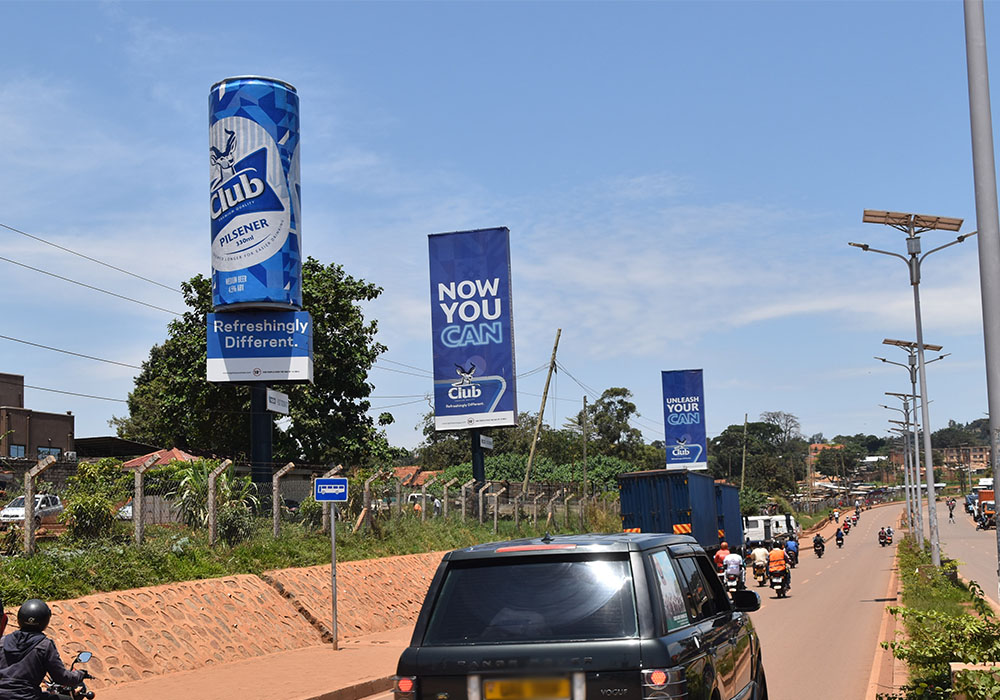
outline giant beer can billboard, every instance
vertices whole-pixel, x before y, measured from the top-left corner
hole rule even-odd
[[[278,80],[255,77],[228,78],[212,86],[210,94],[210,198],[213,302],[216,309],[265,308],[300,309],[302,302],[301,279],[299,145],[299,101],[294,87]]]
[[[666,446],[666,469],[707,469],[707,438],[705,422],[703,377],[701,369],[662,371],[662,377]]]
[[[509,241],[509,231],[506,227],[429,235],[429,245],[432,327],[435,430],[448,430],[515,425],[517,416]]]

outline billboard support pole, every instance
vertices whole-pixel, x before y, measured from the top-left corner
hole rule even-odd
[[[561,333],[561,328],[557,330],[554,345],[542,397],[541,404],[532,441],[530,447],[528,461],[521,492],[526,493],[530,476],[530,474],[545,408],[547,396],[551,378],[555,367],[557,349]]]
[[[251,394],[251,465],[252,481],[256,484],[265,484],[271,482],[272,441],[271,418],[267,409],[267,387],[265,382],[254,382],[250,384]]]

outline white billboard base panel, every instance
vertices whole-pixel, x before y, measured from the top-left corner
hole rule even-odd
[[[286,357],[278,358],[207,358],[207,380],[211,382],[276,382],[280,381],[299,382],[313,382],[313,365],[311,357]]]
[[[666,470],[687,471],[693,471],[708,470],[707,462],[694,462],[692,463],[685,463],[681,464],[675,463],[666,465]]]
[[[435,417],[435,431],[468,429],[486,427],[504,427],[517,425],[514,411],[488,413]]]

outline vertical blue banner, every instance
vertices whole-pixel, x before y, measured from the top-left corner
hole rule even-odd
[[[704,410],[703,378],[701,369],[688,370],[662,371],[662,378],[666,445],[666,468],[671,469],[707,469],[707,445]]]
[[[506,227],[429,235],[429,246],[435,425],[435,430],[450,430],[494,426],[514,426],[517,417],[509,241],[509,231]]]

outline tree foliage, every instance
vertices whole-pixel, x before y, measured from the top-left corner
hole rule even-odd
[[[367,380],[368,371],[386,347],[375,341],[377,321],[365,319],[361,305],[377,298],[382,288],[351,277],[337,264],[324,265],[309,257],[303,264],[303,307],[311,314],[313,326],[314,384],[292,384],[281,389],[290,395],[290,423],[287,430],[274,430],[274,461],[319,464],[338,462],[353,465],[375,460],[390,461],[393,453],[368,413],[372,386]],[[212,384],[205,380],[206,352],[206,314],[212,310],[211,281],[200,274],[181,285],[188,311],[168,325],[168,339],[151,349],[128,399],[128,415],[111,420],[120,437],[166,447],[177,447],[200,454],[246,459],[250,438],[249,389],[233,383]],[[392,416],[384,413],[379,424],[391,423]]]

